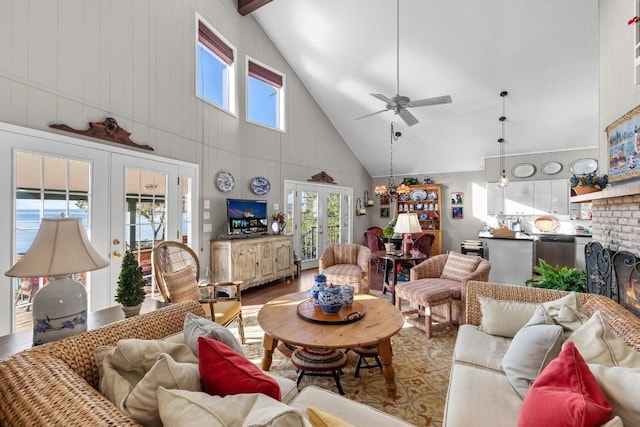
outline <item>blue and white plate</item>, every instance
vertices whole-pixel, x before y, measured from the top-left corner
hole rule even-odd
[[[270,183],[266,178],[262,177],[254,177],[251,183],[251,189],[254,194],[259,195],[265,195],[269,193],[270,189]]]
[[[231,173],[225,171],[221,171],[217,173],[216,181],[216,185],[219,190],[223,192],[229,192],[235,187],[235,182],[234,178]]]
[[[410,198],[415,201],[418,202],[425,200],[427,198],[427,194],[426,191],[422,190],[415,190],[410,194]]]

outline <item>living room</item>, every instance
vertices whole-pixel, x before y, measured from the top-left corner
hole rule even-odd
[[[327,172],[338,186],[351,189],[353,201],[388,180],[389,158],[389,139],[386,127],[380,136],[385,151],[378,151],[381,174],[370,173],[275,45],[253,17],[238,14],[236,1],[226,0],[152,4],[133,2],[24,2],[17,0],[8,3],[2,17],[2,44],[0,48],[0,90],[4,100],[0,106],[2,193],[8,206],[14,207],[14,150],[93,162],[109,180],[114,171],[105,167],[124,159],[141,158],[145,168],[155,169],[155,164],[186,170],[175,175],[193,177],[193,243],[201,260],[210,259],[209,240],[216,238],[227,221],[226,198],[267,200],[270,212],[281,211],[286,200],[285,181],[305,183],[320,172]],[[196,84],[194,48],[196,13],[235,44],[241,65],[247,55],[282,72],[286,77],[287,104],[286,133],[244,121],[244,78],[238,77],[237,112],[230,114],[194,96]],[[632,2],[603,1],[589,3],[599,10],[599,90],[597,131],[588,154],[597,158],[601,172],[606,173],[609,159],[605,129],[640,104],[640,94],[634,81],[633,28],[626,22],[637,13]],[[458,191],[465,195],[464,218],[443,217],[443,250],[459,250],[461,240],[477,238],[478,233],[487,223],[485,183],[496,180],[495,154],[477,157],[479,167],[473,170],[443,172],[398,170],[399,158],[393,158],[397,184],[405,177],[423,178],[428,175],[434,182],[443,183],[443,201]],[[610,218],[608,198],[593,202],[596,214],[592,223],[593,238],[614,248],[637,248],[636,228],[623,229]],[[86,129],[89,123],[102,123],[108,117],[113,117],[137,144],[151,146],[154,151],[108,144],[50,128],[51,124],[64,124],[76,130]],[[518,163],[534,163],[538,166],[555,157],[563,157],[564,166],[584,155],[571,153],[561,143],[551,152],[507,155],[507,172]],[[352,216],[348,240],[360,244],[362,234],[369,226],[384,226],[389,221],[381,215],[378,197],[365,216]],[[113,305],[116,272],[98,272],[95,281],[109,285],[96,285],[90,301],[95,310]],[[14,323],[15,280],[4,277],[6,296],[2,301],[0,335],[11,334]],[[95,244],[104,254],[113,252],[112,214],[95,223]],[[637,211],[637,203],[626,196],[635,195],[632,180],[614,183],[619,211]],[[108,200],[116,182],[98,188],[96,211],[111,212]],[[236,186],[229,192],[220,191],[215,182],[220,171],[231,172]],[[7,240],[0,248],[5,272],[15,261],[14,243]],[[254,177],[267,177],[272,189],[258,198],[250,187]],[[0,212],[0,222],[7,230],[14,227],[13,208]],[[501,112],[498,92],[486,95],[495,98],[495,108],[487,113],[488,120],[496,121]],[[490,137],[497,154],[499,131]],[[363,97],[371,91],[384,89],[364,88]]]

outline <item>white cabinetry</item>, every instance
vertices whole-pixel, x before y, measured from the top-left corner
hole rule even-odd
[[[504,213],[503,198],[503,188],[499,186],[498,182],[489,182],[486,184],[487,202],[487,215],[498,215]]]
[[[294,274],[293,235],[275,235],[254,238],[227,240],[212,240],[210,244],[211,256],[211,264],[213,272],[213,280],[217,282],[244,281],[242,289],[248,288],[279,279],[284,277],[289,278]]]
[[[534,202],[535,214],[546,214],[565,215],[569,213],[569,184],[567,180],[562,179],[560,180],[555,180],[535,181],[535,191]]]
[[[509,215],[530,215],[534,213],[534,181],[511,181],[508,186],[504,187],[504,214]]]

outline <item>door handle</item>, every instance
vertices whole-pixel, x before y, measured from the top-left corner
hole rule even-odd
[[[113,244],[114,245],[119,245],[120,243],[119,239],[115,238],[115,240],[114,238],[112,242]]]
[[[121,252],[115,251],[112,253],[112,257],[117,258],[121,258],[122,256]]]

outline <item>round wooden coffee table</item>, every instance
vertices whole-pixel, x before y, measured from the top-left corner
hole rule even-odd
[[[395,374],[392,364],[392,355],[391,338],[402,328],[404,320],[400,311],[392,305],[374,296],[363,294],[355,294],[355,300],[366,307],[366,315],[357,321],[343,324],[321,324],[301,319],[297,313],[298,304],[307,299],[306,291],[277,297],[265,304],[258,313],[258,323],[264,331],[262,369],[268,371],[271,365],[273,352],[279,341],[290,344],[307,348],[342,349],[376,345],[383,367],[383,373],[386,383],[388,397],[396,398]]]

